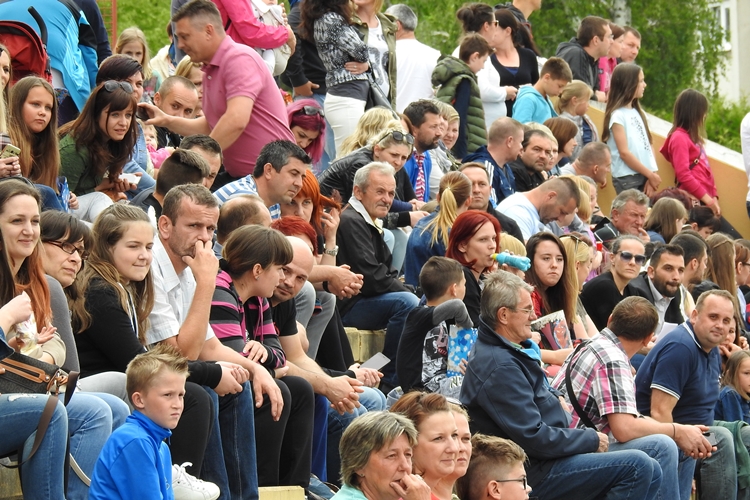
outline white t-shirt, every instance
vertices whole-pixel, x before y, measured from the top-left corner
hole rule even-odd
[[[389,57],[389,52],[387,43],[383,35],[382,26],[378,20],[378,26],[374,28],[369,28],[368,43],[369,59],[376,81],[385,95],[389,95],[390,87],[387,69]]]
[[[539,232],[549,232],[549,228],[542,224],[538,210],[536,208],[523,193],[515,193],[505,198],[498,206],[497,210],[501,213],[515,220],[521,231],[525,242],[533,235]]]
[[[439,51],[422,43],[415,39],[403,39],[396,41],[397,61],[397,88],[396,109],[400,114],[412,102],[422,99],[432,98],[434,94],[431,79],[432,74],[441,55]]]
[[[750,202],[750,112],[742,120],[740,129],[741,147],[742,154],[747,176],[748,176],[748,193],[746,201]]]
[[[621,108],[613,111],[610,122],[610,132],[612,124],[620,124],[624,128],[627,139],[628,150],[647,168],[655,173],[658,169],[651,145],[649,142],[645,126],[638,111],[632,108]],[[622,177],[637,174],[634,170],[627,166],[620,156],[619,151],[616,146],[614,138],[610,133],[607,143],[610,149],[612,160],[611,172],[613,177]]]

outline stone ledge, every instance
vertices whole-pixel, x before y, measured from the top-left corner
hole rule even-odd
[[[379,352],[383,351],[385,336],[385,330],[361,330],[351,327],[346,327],[345,330],[350,343],[355,362],[363,362]]]

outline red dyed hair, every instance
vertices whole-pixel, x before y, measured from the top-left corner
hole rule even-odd
[[[270,228],[277,230],[286,236],[305,236],[312,242],[313,255],[317,257],[317,236],[315,231],[311,225],[303,219],[297,216],[285,216],[275,220],[271,224]]]
[[[491,223],[496,233],[496,252],[501,252],[500,238],[501,226],[495,217],[486,212],[475,210],[468,210],[457,217],[454,222],[449,235],[449,242],[445,256],[460,262],[463,266],[470,267],[474,265],[477,261],[467,261],[462,252],[457,249],[460,245],[468,243],[471,239],[485,223]]]
[[[313,163],[318,163],[321,159],[324,151],[326,126],[325,118],[319,114],[308,115],[301,111],[306,106],[310,106],[322,110],[319,104],[313,99],[304,99],[295,101],[287,106],[287,111],[289,123],[289,127],[298,126],[303,129],[320,132],[318,136],[304,151],[312,158]]]
[[[414,423],[415,427],[419,427],[424,420],[436,413],[443,412],[451,412],[451,408],[444,395],[436,393],[430,393],[413,391],[403,395],[396,403],[394,403],[388,411],[395,413],[399,413],[407,417]]]
[[[303,199],[308,198],[312,201],[313,207],[310,222],[317,234],[323,234],[323,229],[321,221],[322,213],[323,208],[335,208],[340,211],[340,204],[334,200],[321,194],[318,181],[312,172],[308,171],[303,180],[303,185],[297,196]]]

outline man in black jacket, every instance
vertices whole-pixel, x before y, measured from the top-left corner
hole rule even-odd
[[[606,56],[613,41],[612,36],[612,31],[607,20],[597,16],[587,16],[581,22],[576,37],[567,42],[561,43],[558,47],[556,55],[566,61],[569,65],[573,74],[573,78],[586,82],[595,93],[592,98],[601,102],[606,102],[606,95],[599,89],[598,66],[598,59]]]
[[[682,324],[688,316],[684,310],[681,286],[685,270],[684,257],[684,250],[679,246],[670,244],[668,245],[657,245],[653,252],[647,270],[631,281],[630,285],[635,290],[635,294],[645,298],[655,305],[659,316],[659,320],[655,332],[658,338],[665,323]]]
[[[396,387],[395,358],[404,323],[409,312],[418,305],[418,299],[398,278],[398,271],[392,267],[392,255],[384,240],[381,218],[387,215],[395,194],[396,186],[393,166],[375,161],[359,169],[355,175],[353,194],[346,207],[341,214],[337,240],[339,244],[337,264],[350,266],[352,272],[363,275],[364,281],[360,294],[338,302],[344,325],[364,329],[374,329],[387,328],[383,354],[392,360],[383,369],[383,384]]]

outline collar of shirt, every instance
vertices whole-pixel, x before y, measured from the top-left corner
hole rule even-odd
[[[353,196],[349,200],[349,205],[363,217],[367,223],[375,227],[381,234],[383,233],[382,222],[380,219],[373,219],[369,214],[362,203]]]
[[[163,279],[166,291],[171,291],[180,286],[180,276],[176,273],[168,254],[160,238],[157,236],[154,241],[153,251],[153,261],[160,269]]]
[[[208,68],[215,68],[221,66],[222,63],[233,42],[229,36],[225,36],[216,51],[213,55],[210,62],[206,64],[202,68],[205,73]]]
[[[617,336],[608,328],[604,328],[599,334],[604,338],[605,338],[611,342],[623,352],[627,357],[627,354],[621,342]]]
[[[692,323],[688,320],[683,323],[683,324],[688,332],[695,343],[696,345],[703,354],[708,356],[709,353],[706,353],[701,344],[700,344],[695,336],[694,329]]]

